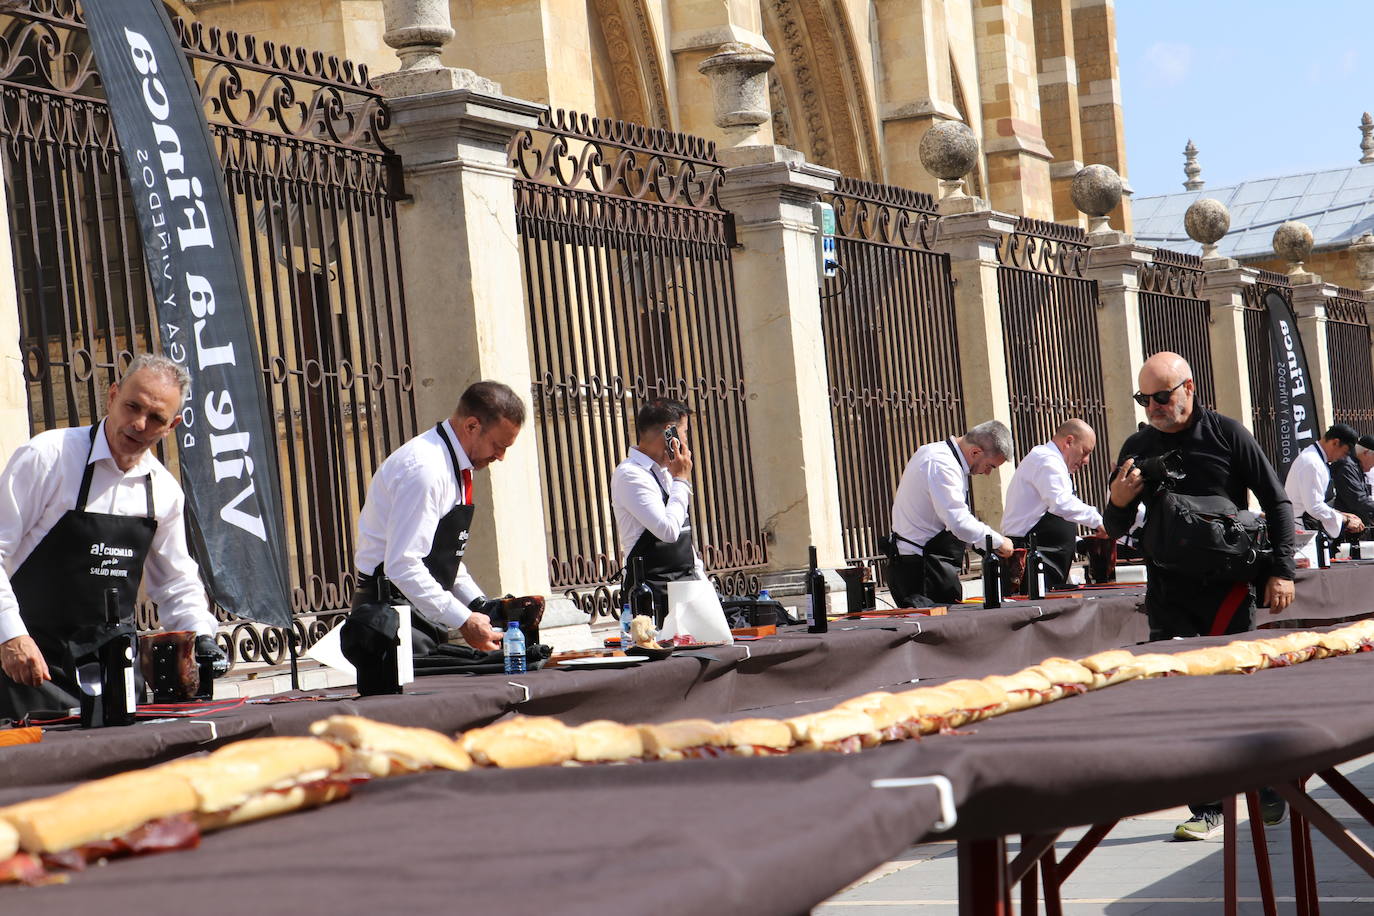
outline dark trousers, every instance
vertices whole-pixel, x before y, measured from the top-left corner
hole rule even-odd
[[[1229,581],[1210,581],[1175,575],[1150,565],[1146,599],[1146,606],[1151,640],[1207,635],[1212,631],[1218,611],[1235,584]],[[1251,588],[1224,629],[1224,634],[1236,634],[1252,629],[1254,596]]]

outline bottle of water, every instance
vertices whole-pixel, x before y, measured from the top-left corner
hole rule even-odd
[[[626,651],[633,645],[633,641],[631,623],[633,615],[631,610],[628,596],[626,596],[623,601],[620,619],[620,627],[621,649]]]
[[[505,674],[521,674],[526,672],[526,641],[517,621],[511,621],[503,637],[504,668]]]

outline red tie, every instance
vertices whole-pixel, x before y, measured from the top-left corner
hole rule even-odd
[[[465,468],[461,470],[461,475],[463,486],[463,504],[468,505],[472,505],[472,472],[471,468]]]

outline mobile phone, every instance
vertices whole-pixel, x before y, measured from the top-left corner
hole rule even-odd
[[[667,449],[668,457],[676,457],[677,447],[676,445],[678,432],[675,424],[664,429],[664,437]]]

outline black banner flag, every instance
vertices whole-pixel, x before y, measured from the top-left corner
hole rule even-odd
[[[217,604],[236,615],[285,628],[291,623],[275,427],[265,394],[235,231],[217,157],[191,70],[161,0],[101,0],[83,4],[90,39],[129,175],[158,314],[162,351],[189,371],[193,383],[177,435],[189,526],[200,567]]]
[[[1280,480],[1285,480],[1290,466],[1303,448],[1317,441],[1321,433],[1312,386],[1312,381],[1295,316],[1289,303],[1277,292],[1270,290],[1265,296],[1270,328],[1270,346],[1275,388],[1274,394],[1277,452],[1273,457]]]

